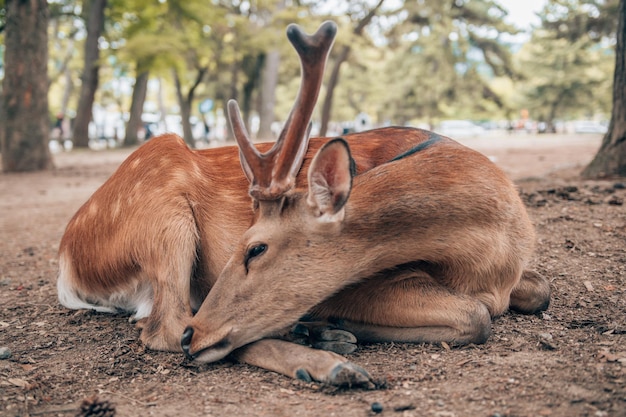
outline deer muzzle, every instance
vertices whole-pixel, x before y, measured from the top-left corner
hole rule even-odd
[[[202,337],[201,332],[196,330],[193,326],[188,326],[183,333],[181,340],[181,347],[186,356],[191,360],[197,363],[208,363],[218,361],[228,355],[233,349],[233,344],[230,337],[232,333],[230,329],[217,333],[210,334],[210,337]]]

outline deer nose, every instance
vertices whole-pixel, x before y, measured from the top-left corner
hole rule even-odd
[[[192,354],[190,354],[190,348],[192,339],[194,332],[193,327],[189,326],[185,330],[182,336],[181,341],[181,347],[186,356],[190,359],[194,359]]]

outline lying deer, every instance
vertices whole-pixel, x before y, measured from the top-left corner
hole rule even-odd
[[[288,135],[281,158],[275,158],[273,152],[262,154],[254,147],[243,126],[236,101],[229,102],[229,113],[254,208],[254,222],[234,249],[231,257],[184,334],[181,345],[188,356],[200,362],[212,362],[247,344],[279,332],[305,314],[317,320],[339,320],[341,327],[355,334],[362,341],[484,343],[489,336],[491,317],[500,315],[509,307],[529,314],[547,308],[549,301],[549,285],[543,277],[524,271],[534,246],[534,230],[517,192],[503,172],[481,154],[437,134],[412,129],[374,130],[355,137],[371,140],[382,138],[390,142],[411,137],[412,146],[384,163],[354,174],[353,136],[329,141],[317,151],[310,164],[301,160],[307,146],[307,135]],[[298,99],[293,111],[310,117],[311,101]],[[297,181],[296,172],[307,171],[307,182]]]
[[[67,308],[130,312],[141,329],[141,341],[154,350],[183,351],[198,362],[216,361],[231,353],[237,360],[295,377],[335,384],[370,385],[368,372],[339,355],[275,338],[305,315],[320,321],[331,319],[364,341],[382,341],[484,343],[490,332],[490,318],[511,308],[530,314],[546,308],[550,299],[548,281],[524,269],[533,247],[534,231],[512,183],[484,156],[435,133],[409,128],[386,128],[346,136],[342,139],[309,138],[307,129],[320,88],[325,64],[337,27],[327,21],[311,37],[292,24],[286,32],[300,57],[303,79],[296,103],[276,144],[259,144],[257,149],[248,138],[235,101],[228,105],[232,130],[240,146],[197,151],[189,150],[181,139],[171,134],[151,140],[135,151],[78,211],[70,221],[60,245],[59,299]]]

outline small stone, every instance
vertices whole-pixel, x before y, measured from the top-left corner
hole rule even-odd
[[[378,402],[375,402],[371,404],[371,411],[377,414],[382,412],[383,410],[383,406],[382,404]]]
[[[624,204],[624,200],[618,196],[612,195],[611,196],[605,199],[605,202],[610,205],[622,206]]]
[[[0,347],[0,360],[5,359],[9,359],[12,355],[12,354],[11,350],[7,347]]]

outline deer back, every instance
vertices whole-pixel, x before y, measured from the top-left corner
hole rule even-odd
[[[247,192],[250,185],[241,169],[238,148],[233,146],[194,151],[190,150],[178,136],[164,135],[152,139],[132,153],[113,174],[79,209],[69,221],[59,247],[63,264],[62,273],[70,281],[70,285],[86,297],[102,296],[137,286],[138,281],[152,282],[145,271],[156,272],[166,250],[173,257],[177,256],[166,230],[178,236],[181,222],[191,222],[196,230],[189,230],[186,238],[194,241],[198,248],[198,259],[188,260],[195,265],[193,282],[197,284],[195,298],[202,301],[230,257],[237,242],[232,236],[242,236],[253,220],[252,204]],[[346,138],[353,148],[357,171],[364,172],[384,162],[412,146],[415,139],[413,134],[395,135],[405,129],[388,128],[389,138],[375,137],[365,134],[348,135]],[[324,138],[313,138],[303,161],[303,167],[296,181],[300,188],[307,184],[306,171],[315,153],[328,139]],[[258,143],[260,152],[268,152],[275,143]],[[428,134],[420,132],[420,140],[427,140]]]
[[[198,360],[213,360],[244,344],[279,332],[321,302],[345,287],[386,270],[409,265],[426,268],[451,290],[468,293],[477,292],[504,284],[500,280],[518,280],[533,247],[533,229],[514,187],[504,174],[484,156],[446,138],[440,138],[435,144],[399,159],[379,165],[352,178],[348,144],[342,141],[335,141],[323,147],[308,167],[308,184],[306,189],[287,193],[278,202],[259,201],[254,223],[244,234],[210,293],[192,322],[195,334],[191,348]],[[337,189],[345,195],[337,199]],[[384,135],[383,130],[368,133]]]

